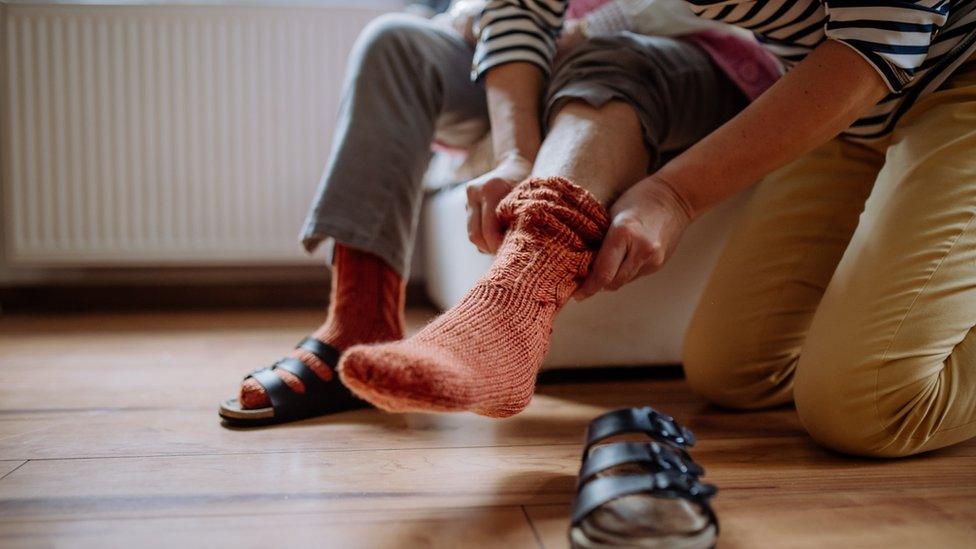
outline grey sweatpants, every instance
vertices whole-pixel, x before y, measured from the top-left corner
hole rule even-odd
[[[473,49],[447,25],[411,15],[393,14],[380,17],[366,27],[351,52],[331,155],[302,230],[303,245],[310,251],[327,239],[378,255],[402,275],[406,274],[423,196],[422,178],[430,159],[430,146],[435,135],[472,136],[472,142],[489,129],[483,85],[470,81]],[[632,103],[643,125],[645,141],[654,164],[661,153],[687,147],[736,114],[746,103],[744,96],[698,47],[676,39],[622,33],[593,39],[578,47],[554,70],[546,102],[545,121],[549,122],[563,102],[579,98],[597,107],[614,98]]]

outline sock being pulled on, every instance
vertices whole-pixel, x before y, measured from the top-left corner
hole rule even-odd
[[[400,342],[351,347],[338,364],[340,379],[358,396],[387,411],[472,411],[489,417],[506,417],[524,410],[534,392],[537,373],[549,346],[554,316],[585,277],[609,224],[608,212],[588,191],[562,178],[532,178],[518,185],[498,206],[499,220],[509,228],[497,257],[488,273],[482,277],[462,300],[413,337]]]
[[[312,333],[312,337],[341,351],[353,345],[402,339],[404,331],[404,302],[405,286],[400,276],[384,261],[370,253],[336,243],[334,254],[329,309],[326,322]],[[241,386],[239,400],[242,408],[251,409],[271,406],[264,388],[250,377]],[[289,355],[303,361],[321,380],[328,381],[335,377],[332,369],[306,350],[296,349]],[[284,370],[276,369],[277,373],[290,389],[300,394],[304,394],[304,386],[301,380]]]

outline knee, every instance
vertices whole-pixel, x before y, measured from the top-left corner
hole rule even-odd
[[[637,73],[642,82],[664,80],[675,67],[668,68],[668,49],[674,47],[674,39],[665,37],[640,36],[629,33],[618,33],[590,38],[573,49],[554,69],[552,77],[553,91],[571,85],[577,80],[592,77],[595,71],[603,78],[615,72],[624,75],[633,75]]]
[[[733,315],[711,315],[698,311],[695,316],[686,334],[683,352],[683,363],[687,381],[692,390],[713,404],[730,409],[758,409],[787,403],[791,398],[793,374],[796,358],[792,353],[761,353],[769,348],[765,346],[752,344],[755,340],[754,327],[734,320]]]
[[[391,13],[379,16],[368,23],[359,36],[353,49],[352,58],[367,66],[377,63],[385,63],[407,57],[413,57],[419,45],[429,33],[428,20],[412,15],[400,13]],[[415,63],[423,60],[423,55],[414,57],[410,62]]]
[[[910,429],[895,429],[884,424],[876,403],[873,376],[858,377],[845,375],[841,372],[855,372],[864,369],[864,365],[852,356],[845,357],[831,356],[828,364],[818,353],[812,352],[801,357],[797,369],[798,373],[794,389],[794,400],[800,423],[815,442],[831,450],[850,455],[880,458],[904,457],[919,452],[921,444],[910,436]]]
[[[605,69],[607,65],[618,67],[631,67],[635,61],[643,65],[649,64],[653,67],[663,58],[658,54],[667,49],[674,39],[663,37],[637,35],[626,32],[591,37],[571,50],[554,69],[554,75],[577,72],[581,69]],[[593,66],[594,61],[600,62],[597,66]]]

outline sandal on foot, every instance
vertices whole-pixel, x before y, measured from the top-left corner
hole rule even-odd
[[[718,534],[718,521],[708,501],[717,493],[714,486],[700,482],[699,477],[705,471],[687,454],[687,447],[694,443],[693,434],[666,415],[647,407],[617,410],[598,417],[589,425],[570,531],[570,541],[573,548],[639,547],[699,549],[713,546]],[[651,441],[630,441],[599,444],[609,438],[628,433],[642,433]]]
[[[226,423],[237,426],[255,426],[281,423],[361,408],[370,407],[368,403],[354,396],[335,376],[330,381],[324,381],[298,358],[286,357],[271,366],[253,371],[243,379],[253,378],[263,387],[271,403],[267,408],[244,409],[236,398],[226,400],[220,405],[218,413]],[[334,371],[340,355],[336,348],[307,336],[295,347],[311,353]],[[305,389],[303,394],[296,393],[280,378],[274,369],[281,369],[292,374],[301,380]]]

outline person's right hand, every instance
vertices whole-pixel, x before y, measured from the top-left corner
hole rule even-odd
[[[504,235],[503,229],[497,218],[496,209],[500,201],[520,182],[530,175],[532,163],[523,157],[511,155],[505,158],[493,169],[468,183],[467,188],[467,227],[469,240],[483,253],[495,254],[500,246]]]
[[[454,29],[465,41],[469,46],[473,47],[477,44],[479,32],[478,23],[481,13],[487,2],[484,0],[460,0],[453,2],[449,10],[444,14],[449,20]]]

